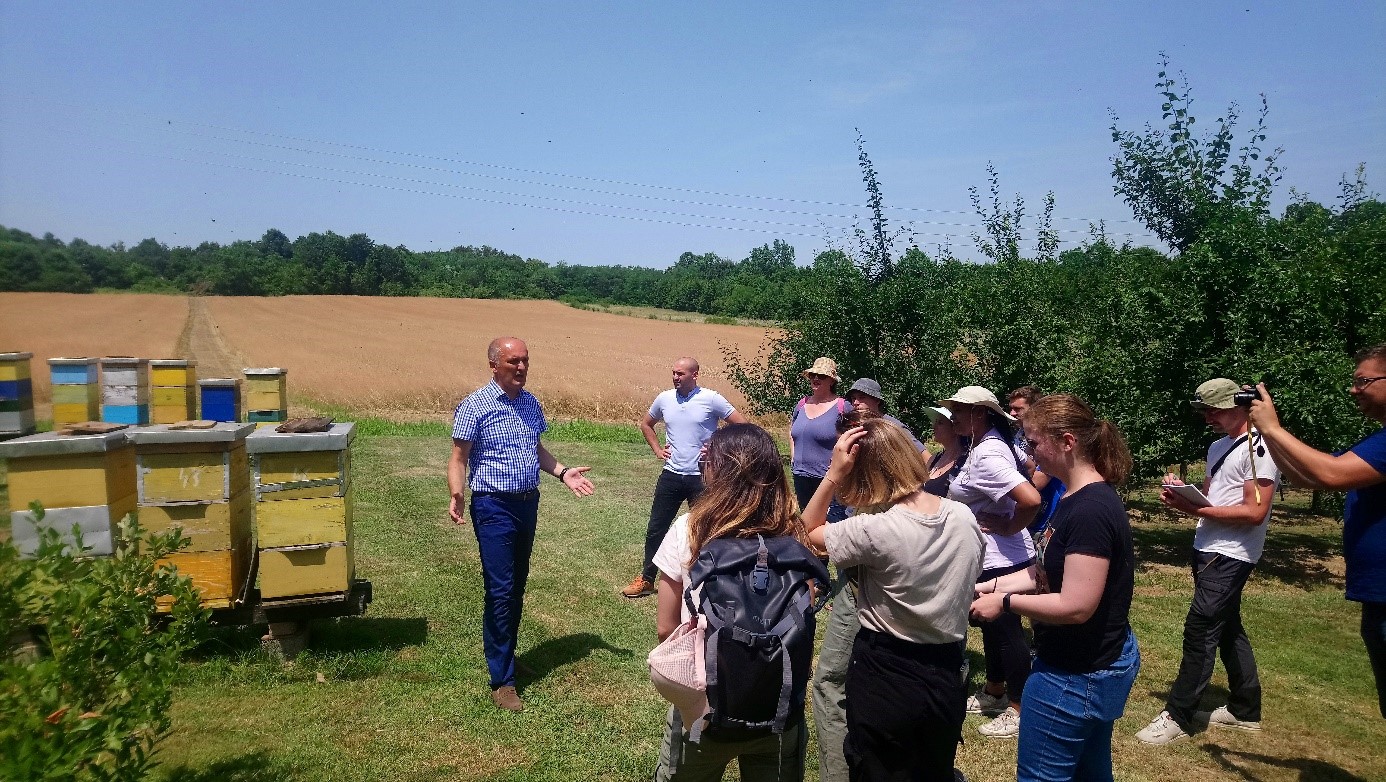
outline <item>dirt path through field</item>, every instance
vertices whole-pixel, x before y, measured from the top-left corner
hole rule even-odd
[[[247,365],[245,359],[223,336],[203,298],[194,296],[188,299],[188,314],[177,344],[177,354],[198,361],[198,378],[239,378]]]

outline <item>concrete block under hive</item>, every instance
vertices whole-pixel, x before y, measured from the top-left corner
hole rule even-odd
[[[163,424],[132,430],[129,436],[135,445],[141,525],[148,531],[163,532],[178,528],[191,544],[163,559],[197,585],[204,608],[229,608],[245,593],[253,559],[253,493],[250,487],[249,463],[245,443],[254,425],[225,422],[206,428],[173,429]],[[159,605],[167,611],[167,601]]]
[[[128,357],[106,357],[101,359],[102,411],[102,421],[134,425],[149,424],[149,359]]]
[[[101,414],[101,389],[98,380],[98,359],[89,357],[60,357],[48,359],[52,394],[54,428],[60,428],[63,424],[100,420]]]
[[[155,359],[150,361],[150,417],[153,424],[164,424],[197,418],[197,403],[198,391],[196,371],[196,361],[183,359]]]
[[[206,378],[198,381],[200,399],[201,415],[202,419],[225,422],[236,422],[241,420],[241,380],[237,378]]]
[[[245,368],[244,373],[246,381],[245,388],[245,409],[248,413],[247,421],[270,422],[287,420],[287,397],[286,370],[275,367],[266,368]]]
[[[120,519],[137,508],[137,487],[134,450],[124,430],[102,434],[69,435],[53,432],[32,435],[0,443],[0,455],[7,463],[10,507],[16,509],[12,516],[13,528],[35,535],[38,521],[28,510],[31,503],[39,502],[47,514],[41,525],[67,531],[75,522],[92,537],[105,535],[107,551]]]
[[[35,429],[30,361],[33,354],[26,352],[0,352],[0,438],[16,437],[34,433]]]
[[[268,428],[258,429],[246,439],[254,478],[261,596],[267,600],[346,591],[353,576],[352,503],[349,494],[350,447],[356,427],[353,423],[338,423],[321,433],[280,433]]]

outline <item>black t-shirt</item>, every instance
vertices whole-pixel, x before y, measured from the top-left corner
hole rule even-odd
[[[1094,482],[1064,497],[1037,547],[1042,552],[1041,591],[1059,592],[1063,585],[1065,558],[1068,554],[1084,554],[1108,559],[1109,565],[1099,605],[1088,621],[1077,625],[1059,625],[1033,621],[1037,654],[1046,664],[1075,673],[1087,673],[1108,667],[1119,658],[1129,631],[1129,614],[1134,584],[1134,555],[1131,528],[1126,510],[1118,494],[1109,484]]]

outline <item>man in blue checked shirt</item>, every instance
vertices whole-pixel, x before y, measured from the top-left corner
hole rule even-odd
[[[515,650],[537,521],[540,471],[553,475],[579,497],[592,495],[594,487],[584,474],[592,468],[563,466],[539,441],[547,426],[539,401],[524,389],[530,360],[525,342],[509,336],[491,341],[487,356],[494,380],[465,398],[456,409],[453,427],[453,448],[447,469],[451,498],[448,512],[455,523],[464,524],[464,487],[471,489],[470,512],[479,547],[485,588],[483,642],[495,706],[515,713],[524,709],[515,687]]]

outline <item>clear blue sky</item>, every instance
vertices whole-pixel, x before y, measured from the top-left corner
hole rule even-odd
[[[1063,247],[1080,242],[1091,219],[1149,241],[1111,190],[1109,108],[1128,129],[1160,120],[1154,85],[1159,51],[1165,51],[1195,89],[1200,126],[1211,126],[1231,100],[1252,120],[1262,91],[1271,100],[1270,143],[1285,147],[1281,206],[1291,185],[1314,200],[1333,202],[1341,176],[1363,162],[1375,191],[1386,190],[1386,7],[1382,2],[936,3],[554,2],[476,3],[64,3],[11,0],[0,4],[0,225],[105,244],[155,237],[173,246],[256,238],[273,226],[293,237],[312,231],[365,232],[377,241],[421,250],[485,244],[551,262],[666,266],[687,250],[739,258],[777,237],[794,245],[801,263],[843,236],[865,201],[854,144],[857,127],[864,135],[897,225],[911,220],[925,249],[947,242],[962,257],[974,256],[968,186],[985,186],[985,166],[996,163],[1006,195],[1021,194],[1036,213],[1045,191],[1054,190]]]

